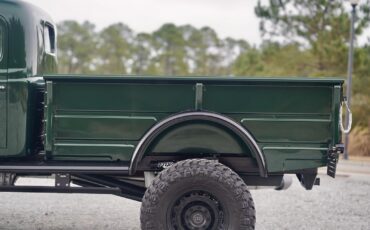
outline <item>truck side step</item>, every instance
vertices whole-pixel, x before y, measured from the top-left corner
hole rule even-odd
[[[141,201],[146,189],[145,187],[134,185],[122,180],[120,180],[113,176],[92,175],[68,174],[57,173],[54,178],[55,182],[54,186],[26,185],[0,185],[0,192],[19,192],[42,193],[73,193],[96,194],[111,194],[138,201]]]
[[[69,173],[73,174],[77,173],[86,174],[105,174],[124,175],[128,175],[129,171],[129,166],[125,164],[119,163],[81,163],[51,162],[53,163],[45,162],[23,162],[19,163],[13,162],[0,162],[0,172],[19,173]]]
[[[21,192],[42,193],[81,193],[102,194],[109,194],[120,195],[122,191],[118,188],[93,187],[59,187],[39,186],[0,186],[0,191],[3,192]]]
[[[60,187],[40,186],[0,186],[0,192],[18,192],[41,193],[71,193],[76,194],[74,193],[85,194],[108,194],[115,195],[129,199],[135,200],[137,201],[141,201],[143,194],[139,193],[140,194],[130,194],[126,193],[119,188],[97,187]]]

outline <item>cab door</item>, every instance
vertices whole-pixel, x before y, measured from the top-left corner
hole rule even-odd
[[[7,44],[8,36],[6,24],[2,17],[0,15],[0,149],[2,149],[6,148],[7,140],[7,75],[8,71],[7,66],[7,48],[8,48]]]

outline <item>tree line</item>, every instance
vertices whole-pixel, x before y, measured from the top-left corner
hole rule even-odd
[[[330,76],[345,78],[347,74],[348,46],[350,26],[350,16],[347,1],[322,0],[318,1],[300,0],[270,0],[256,2],[255,13],[260,20],[261,46],[252,45],[245,39],[222,38],[210,27],[197,28],[191,25],[177,25],[170,23],[165,24],[151,33],[137,33],[124,23],[114,23],[98,31],[92,22],[61,21],[58,25],[58,41],[59,73],[97,74],[176,75],[254,76],[315,77]],[[353,85],[353,92],[352,109],[354,113],[355,136],[365,142],[360,147],[353,145],[356,151],[363,153],[370,156],[370,39],[365,44],[356,46]],[[370,19],[370,0],[366,0],[358,8],[355,32],[358,37],[369,27]]]

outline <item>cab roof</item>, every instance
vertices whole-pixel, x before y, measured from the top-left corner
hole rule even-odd
[[[42,75],[49,66],[56,67],[56,57],[48,57],[43,50],[44,49],[43,36],[44,27],[46,24],[55,28],[56,27],[54,22],[47,12],[25,1],[13,0],[0,0],[0,20],[4,21],[6,25],[7,37],[7,52],[8,78],[21,78],[33,76]]]

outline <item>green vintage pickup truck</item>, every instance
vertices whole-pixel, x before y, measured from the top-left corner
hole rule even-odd
[[[55,74],[57,63],[56,27],[51,18],[43,11],[27,3],[19,1],[1,0],[0,5],[0,192],[40,192],[113,194],[142,202],[141,215],[141,229],[255,229],[255,211],[253,201],[248,189],[258,186],[271,186],[281,189],[287,186],[287,174],[296,175],[303,186],[308,190],[319,183],[316,172],[319,167],[328,167],[328,174],[334,177],[338,155],[344,149],[341,144],[340,111],[343,100],[342,92],[343,80],[339,79],[223,77],[133,76],[105,76],[61,75]],[[15,183],[18,177],[33,176],[55,177],[55,186],[26,186]]]

